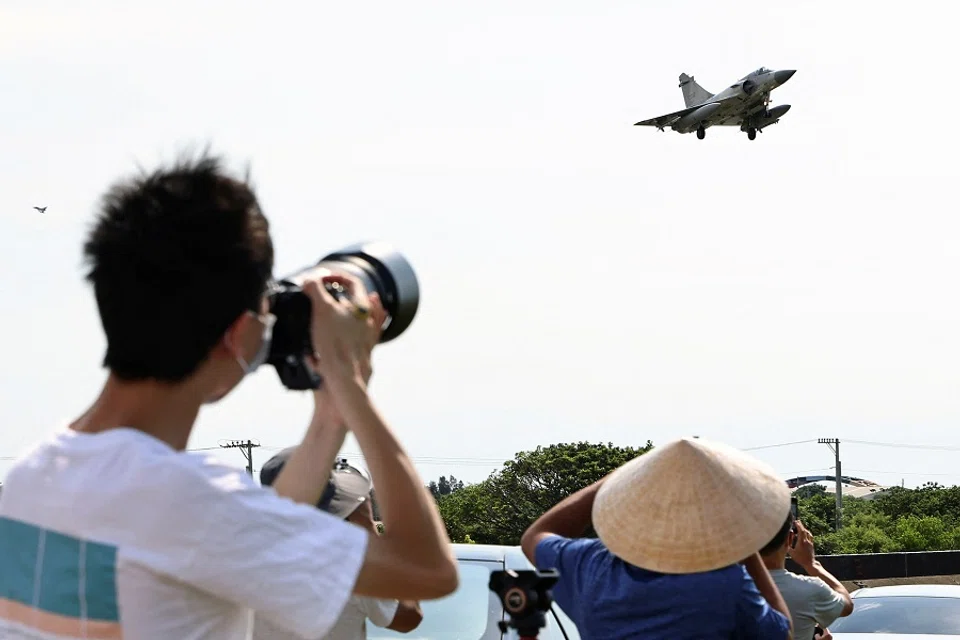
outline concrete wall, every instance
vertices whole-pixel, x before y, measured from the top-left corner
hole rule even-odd
[[[844,581],[960,575],[960,551],[943,551],[939,552],[923,552],[818,556],[818,561],[839,580]],[[805,574],[796,564],[788,559],[786,568],[799,574]]]

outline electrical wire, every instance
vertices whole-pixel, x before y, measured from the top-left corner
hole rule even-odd
[[[889,471],[872,470],[853,469],[849,470],[854,473],[885,474],[903,476],[935,476],[946,477],[959,475],[955,473],[941,473],[919,472]]]
[[[842,440],[842,443],[849,443],[870,446],[887,447],[892,448],[911,449],[940,451],[960,451],[960,447],[947,445],[928,445],[916,444],[894,443],[854,440]]]
[[[742,449],[744,451],[751,451],[795,445],[813,443],[817,440],[809,439],[807,440],[797,441],[765,445],[753,447]]]
[[[491,458],[464,456],[411,456],[412,462],[425,466],[493,466],[502,464],[513,458]],[[938,451],[960,451],[960,447],[947,445],[932,445],[897,443],[857,440],[841,440],[841,443],[892,448]],[[743,451],[753,451],[815,443],[814,439],[777,443],[744,448]],[[857,473],[873,473],[894,475],[937,476],[949,476],[957,474],[884,471],[850,470]],[[219,446],[207,446],[187,449],[191,452],[218,451],[224,448]],[[338,456],[354,459],[364,459],[363,453],[358,452],[341,452]],[[279,451],[287,447],[261,446],[260,449],[270,452]],[[0,461],[15,461],[19,456],[0,456]],[[808,472],[790,472],[782,474],[793,476],[799,473],[810,473]],[[814,471],[833,469],[828,467]]]

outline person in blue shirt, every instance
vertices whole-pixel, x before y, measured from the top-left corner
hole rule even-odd
[[[778,531],[790,509],[789,489],[770,467],[734,449],[700,439],[683,438],[634,459],[596,483],[568,497],[534,522],[524,533],[521,543],[525,555],[539,569],[557,569],[561,576],[552,593],[555,600],[572,619],[584,639],[715,640],[791,640],[791,622],[788,609],[757,552]],[[600,538],[581,537],[592,523]]]

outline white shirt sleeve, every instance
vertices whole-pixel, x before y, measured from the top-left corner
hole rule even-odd
[[[155,512],[164,517],[142,527],[137,546],[126,553],[126,561],[138,563],[226,600],[251,608],[274,624],[310,640],[324,637],[334,625],[352,594],[365,555],[369,532],[312,507],[279,497],[272,489],[260,487],[243,471],[208,458],[179,466],[183,476],[165,474],[156,480],[167,484],[145,500],[177,495],[177,502]]]
[[[841,595],[831,588],[818,577],[807,576],[810,586],[810,605],[813,609],[814,617],[821,627],[828,627],[839,618],[846,603]]]
[[[378,627],[385,628],[389,626],[393,621],[399,608],[399,600],[368,598],[370,597],[357,597],[357,603],[360,609],[371,622]]]

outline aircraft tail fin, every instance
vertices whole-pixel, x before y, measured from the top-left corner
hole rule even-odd
[[[701,104],[709,100],[714,95],[695,82],[694,77],[690,76],[685,73],[681,73],[679,77],[679,85],[682,90],[685,106],[689,107]]]

